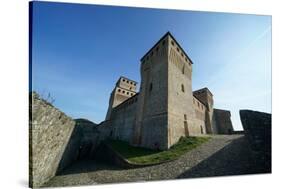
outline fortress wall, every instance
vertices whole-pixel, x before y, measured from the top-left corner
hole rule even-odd
[[[167,117],[167,113],[163,113],[163,114],[156,115],[149,117],[145,118],[143,121],[142,133],[141,140],[141,146],[143,147],[155,149],[167,149],[167,128],[167,122],[168,118]]]
[[[206,106],[204,104],[194,97],[193,98],[193,107],[195,111],[195,116],[194,125],[195,125],[192,132],[192,135],[197,135],[206,134],[206,124],[205,126],[206,118],[207,109]]]
[[[30,107],[29,138],[30,152],[29,156],[30,160],[29,163],[30,187],[38,187],[46,182],[55,175],[57,170],[63,154],[72,134],[75,127],[75,122],[69,117],[46,101],[42,99],[35,93],[31,93],[30,100]]]
[[[110,137],[110,132],[111,132],[113,127],[112,126],[112,120],[108,120],[101,122],[97,127],[97,129],[99,133],[98,139],[99,137],[98,143],[104,140],[105,140]]]
[[[214,114],[216,125],[218,132],[218,134],[231,134],[233,132],[233,128],[231,120],[231,115],[230,111],[218,109],[214,109]]]
[[[137,96],[135,96],[127,100],[115,108],[113,109],[111,117],[111,129],[109,133],[109,136],[114,138],[115,139],[121,140],[129,142],[131,141],[133,133],[133,129],[135,122],[136,114]]]

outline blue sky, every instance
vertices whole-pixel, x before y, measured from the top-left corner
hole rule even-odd
[[[140,83],[140,59],[166,32],[170,31],[193,61],[193,90],[208,87],[214,95],[215,108],[227,109],[231,111],[234,129],[238,130],[242,128],[239,116],[239,109],[252,109],[271,113],[271,17],[267,16],[186,11],[105,6],[40,2],[34,2],[33,21],[32,89],[47,98],[48,92],[55,100],[54,105],[73,118],[86,118],[97,123],[103,121],[107,110],[109,97],[116,81],[121,74]]]

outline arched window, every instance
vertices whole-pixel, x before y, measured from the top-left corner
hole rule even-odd
[[[182,74],[184,74],[185,70],[185,66],[183,66],[182,70]]]

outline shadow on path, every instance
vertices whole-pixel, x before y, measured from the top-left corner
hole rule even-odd
[[[201,177],[222,176],[247,174],[271,173],[271,163],[269,159],[265,158],[265,155],[260,153],[256,153],[252,151],[246,137],[242,137],[232,141],[231,143],[207,159],[201,162],[197,165],[186,171],[176,178],[192,178]]]
[[[102,162],[92,159],[82,159],[77,161],[58,174],[56,175],[67,175],[72,174],[85,173],[92,172],[100,170],[120,170],[121,168],[111,164]]]

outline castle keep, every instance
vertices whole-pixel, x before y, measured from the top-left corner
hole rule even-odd
[[[141,80],[139,93],[137,90],[137,82],[124,77],[120,77],[110,96],[108,111],[106,116],[106,120],[98,126],[103,133],[104,137],[108,137],[129,142],[134,146],[138,146],[155,149],[168,149],[174,144],[183,136],[192,136],[208,134],[230,134],[233,130],[230,118],[230,112],[225,110],[217,110],[213,108],[214,101],[213,95],[208,88],[192,91],[192,69],[193,63],[191,60],[172,35],[168,31],[141,59]]]

